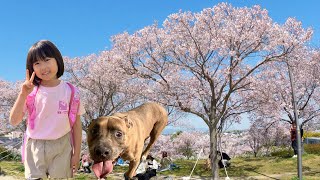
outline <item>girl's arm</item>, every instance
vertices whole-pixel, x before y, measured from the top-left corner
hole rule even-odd
[[[23,110],[26,100],[27,95],[22,93],[20,93],[15,103],[10,112],[10,121],[9,119],[10,124],[15,126],[19,124],[22,120],[24,116],[24,114]]]
[[[19,124],[22,120],[24,115],[23,111],[24,105],[26,101],[27,96],[32,92],[34,85],[33,86],[33,81],[35,77],[35,72],[32,73],[31,78],[27,69],[26,71],[26,79],[24,83],[22,85],[21,91],[18,96],[18,97],[13,107],[10,112],[10,121],[9,119],[10,124],[14,125],[15,126]]]
[[[78,168],[80,157],[81,146],[82,138],[82,126],[80,118],[80,115],[78,115],[77,114],[76,121],[73,127],[74,145],[74,151],[72,159],[72,166],[76,169]]]
[[[82,126],[80,118],[80,115],[77,115],[76,121],[73,127],[74,133],[74,154],[78,157],[80,158],[80,153],[82,138]]]

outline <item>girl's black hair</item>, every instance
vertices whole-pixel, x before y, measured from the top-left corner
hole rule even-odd
[[[45,60],[45,58],[54,58],[56,59],[58,68],[57,77],[58,78],[62,76],[64,72],[64,64],[62,56],[60,52],[56,46],[51,42],[47,40],[41,40],[32,45],[28,53],[26,63],[26,67],[29,71],[30,78],[34,71],[33,66],[34,63],[41,60]],[[41,79],[36,76],[35,77],[33,83],[34,85],[39,86],[41,81]]]

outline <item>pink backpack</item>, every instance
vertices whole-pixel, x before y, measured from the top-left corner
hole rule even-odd
[[[76,121],[76,118],[80,102],[80,94],[77,88],[75,88],[72,84],[67,82],[71,90],[71,96],[69,108],[69,112],[68,114],[72,137],[71,142],[73,147],[74,138],[73,133],[73,126]],[[34,129],[34,123],[36,115],[36,111],[34,101],[35,103],[35,98],[39,88],[37,85],[32,92],[27,96],[26,103],[27,109],[28,111],[27,126],[29,126],[29,128]],[[25,152],[24,154],[25,149],[25,145],[26,141],[28,138],[26,134],[25,132],[23,145],[21,151],[22,162],[24,162],[24,158]]]

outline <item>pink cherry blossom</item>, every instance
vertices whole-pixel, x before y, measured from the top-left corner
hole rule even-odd
[[[179,12],[168,16],[161,28],[156,24],[146,27],[132,34],[126,32],[113,37],[113,51],[121,57],[120,66],[135,77],[143,80],[143,84],[148,84],[148,89],[143,93],[146,98],[176,108],[181,111],[193,114],[201,118],[208,125],[210,132],[210,148],[213,156],[213,162],[217,162],[216,158],[217,140],[218,134],[226,121],[239,121],[241,114],[256,109],[251,100],[241,95],[253,90],[251,84],[263,67],[274,61],[287,58],[299,54],[311,38],[312,30],[303,28],[301,22],[289,17],[283,26],[273,22],[269,16],[267,11],[259,6],[236,8],[226,3],[221,3],[212,8],[208,8],[198,13],[186,12]],[[213,173],[218,179],[217,164],[213,163]]]

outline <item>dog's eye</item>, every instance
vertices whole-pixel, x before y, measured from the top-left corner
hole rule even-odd
[[[92,127],[91,133],[92,135],[96,135],[98,133],[99,129],[96,125],[93,129]]]
[[[115,135],[117,138],[121,138],[123,135],[124,134],[120,131],[117,131],[116,130]]]

